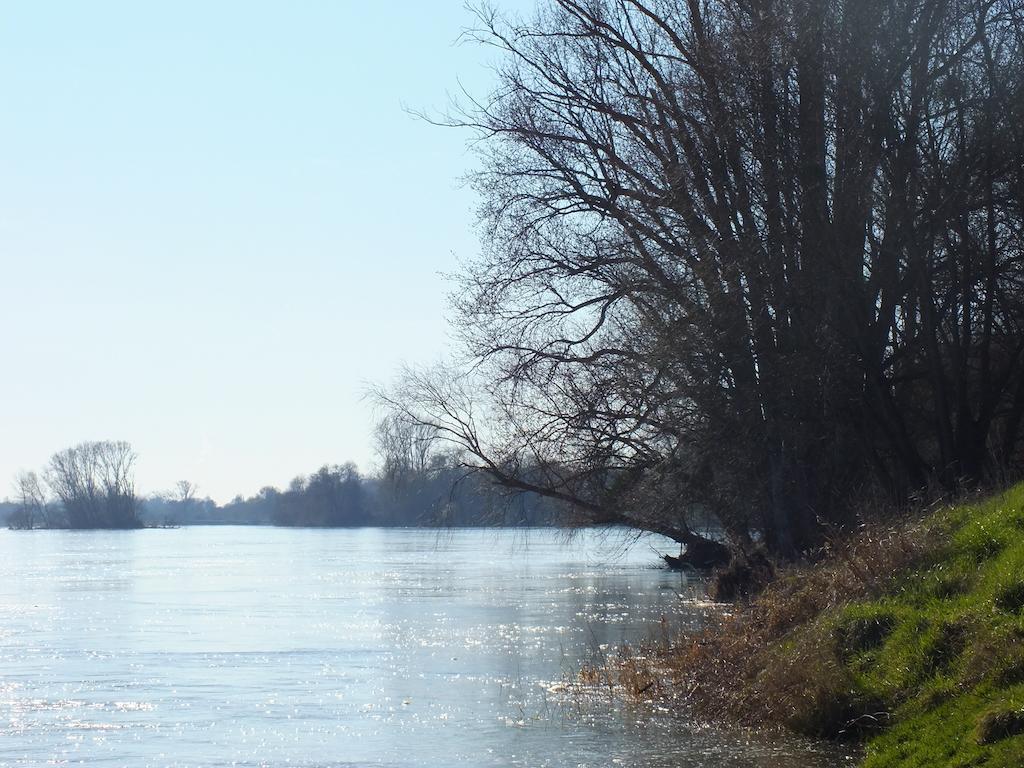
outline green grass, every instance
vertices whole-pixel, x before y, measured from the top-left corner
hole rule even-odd
[[[925,522],[937,543],[910,572],[887,578],[876,598],[831,608],[763,649],[756,688],[766,695],[774,689],[794,692],[782,717],[787,726],[808,734],[866,739],[865,768],[947,768],[972,766],[1017,767],[1024,765],[1024,484],[988,500],[941,511]]]

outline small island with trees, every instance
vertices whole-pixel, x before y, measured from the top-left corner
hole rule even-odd
[[[31,471],[20,473],[16,479],[15,510],[8,516],[8,524],[14,528],[121,529],[139,528],[143,525],[140,515],[140,500],[136,494],[134,483],[134,465],[136,456],[130,445],[123,441],[94,441],[84,443],[55,453],[41,474]]]

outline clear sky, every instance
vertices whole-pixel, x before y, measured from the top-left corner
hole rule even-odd
[[[187,478],[220,502],[348,458],[371,470],[371,407],[363,398],[366,382],[388,380],[401,361],[433,361],[446,345],[444,273],[477,248],[472,195],[458,180],[474,163],[465,134],[411,118],[403,108],[442,109],[461,82],[477,94],[490,89],[489,51],[455,42],[472,18],[460,2],[233,1],[91,2],[0,2],[0,320],[3,364],[0,374],[0,497],[11,494],[16,471],[41,468],[53,452],[85,440],[128,439],[138,451],[137,485],[144,494],[166,489]],[[529,8],[533,3],[507,0],[499,5]]]

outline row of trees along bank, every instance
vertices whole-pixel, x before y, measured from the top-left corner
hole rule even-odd
[[[133,472],[136,456],[127,442],[88,442],[55,454],[41,473],[23,472],[15,480],[15,500],[0,506],[10,528],[136,528],[145,525],[224,524],[265,524],[312,527],[445,525],[450,526],[507,525],[550,525],[560,517],[556,503],[535,494],[511,495],[478,476],[467,477],[462,461],[427,429],[410,429],[396,419],[384,419],[376,431],[382,469],[378,475],[363,476],[354,464],[326,465],[311,474],[295,477],[284,490],[267,486],[249,498],[239,496],[222,506],[198,496],[196,484],[180,480],[172,490],[142,498],[136,493]]]
[[[362,525],[395,526],[441,525],[450,526],[509,525],[550,525],[560,517],[558,503],[535,494],[511,494],[481,476],[467,476],[462,452],[453,448],[432,429],[388,414],[378,423],[373,437],[380,470],[372,475],[362,475],[354,464],[326,465],[310,475],[295,477],[285,490],[266,486],[251,498],[238,497],[220,509],[231,518],[290,526],[343,526]]]
[[[470,36],[502,52],[498,86],[487,97],[456,106],[437,122],[471,130],[481,160],[472,182],[479,194],[483,253],[465,265],[452,299],[467,361],[407,372],[381,396],[401,419],[435,429],[466,452],[469,464],[509,488],[534,491],[570,504],[572,522],[619,522],[699,544],[690,523],[693,512],[713,514],[741,549],[757,536],[776,554],[791,557],[815,545],[868,496],[898,506],[931,489],[948,493],[1020,473],[1024,388],[1024,7],[1020,0],[553,0],[526,21],[483,10]]]

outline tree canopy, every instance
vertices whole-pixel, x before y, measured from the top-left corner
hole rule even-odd
[[[90,441],[56,452],[50,459],[41,476],[34,472],[21,472],[16,480],[17,497],[15,510],[8,522],[15,528],[33,528],[38,527],[84,529],[107,528],[136,528],[142,525],[139,515],[141,502],[135,491],[134,478],[135,453],[130,444],[123,441]]]
[[[899,506],[930,487],[953,491],[1018,472],[1024,407],[1024,69],[1024,2],[1005,0],[551,0],[530,20],[508,19],[485,7],[471,36],[501,52],[496,90],[456,107],[443,122],[473,130],[481,164],[472,181],[481,198],[482,254],[464,265],[454,297],[455,318],[470,366],[410,372],[384,397],[408,422],[431,425],[466,451],[469,463],[505,485],[571,501],[581,522],[622,522],[692,541],[688,520],[694,512],[713,513],[739,545],[757,533],[779,555],[802,552],[869,495]]]

